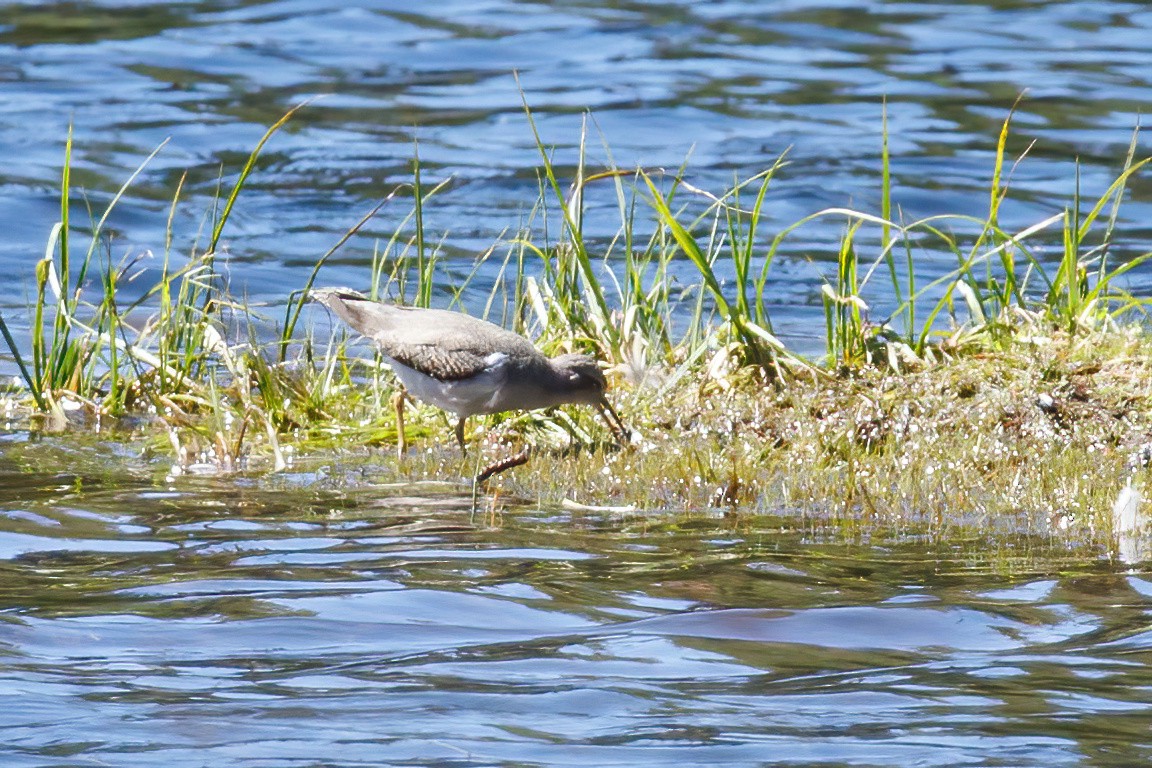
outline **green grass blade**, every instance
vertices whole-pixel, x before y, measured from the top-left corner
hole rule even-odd
[[[279,129],[288,122],[297,111],[310,104],[313,100],[309,99],[293,107],[271,126],[265,132],[249,156],[235,184],[229,194],[224,207],[214,227],[208,249],[210,253],[215,252],[226,224],[237,199],[247,179],[253,170],[260,154],[264,146]]]
[[[48,406],[41,393],[39,384],[29,371],[7,324],[0,312],[0,331],[20,371],[21,375],[33,398],[38,410],[48,412]]]

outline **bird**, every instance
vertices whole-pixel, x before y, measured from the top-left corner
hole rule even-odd
[[[605,395],[607,384],[596,358],[582,354],[565,354],[549,359],[525,337],[484,320],[450,310],[409,307],[378,302],[348,288],[326,288],[309,291],[310,298],[326,307],[354,330],[375,343],[409,395],[456,415],[455,435],[460,448],[465,451],[465,423],[470,416],[520,410],[535,410],[566,404],[594,405],[621,446],[630,440],[630,434]],[[403,396],[396,397],[399,450],[404,452]]]

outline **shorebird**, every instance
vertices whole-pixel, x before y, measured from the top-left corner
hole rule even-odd
[[[533,410],[565,404],[585,404],[595,406],[621,445],[629,441],[629,433],[605,396],[606,380],[595,359],[584,354],[566,354],[548,359],[527,338],[483,320],[453,311],[396,306],[372,301],[357,292],[342,287],[314,290],[309,297],[325,306],[356,331],[376,343],[408,394],[456,415],[455,436],[461,448],[465,450],[464,430],[467,417],[516,410]],[[403,396],[396,397],[399,449],[404,451]]]

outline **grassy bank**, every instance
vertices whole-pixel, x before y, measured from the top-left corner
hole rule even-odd
[[[987,215],[904,220],[893,210],[887,150],[878,180],[880,210],[827,209],[769,232],[764,201],[771,185],[787,184],[785,158],[720,193],[696,189],[681,174],[580,166],[573,179],[561,179],[540,136],[540,196],[534,207],[535,228],[497,242],[474,266],[500,275],[481,310],[494,320],[531,336],[547,351],[589,350],[611,365],[616,401],[637,434],[632,447],[613,451],[590,413],[508,415],[473,424],[484,448],[462,461],[440,413],[422,408],[409,422],[417,447],[397,462],[390,379],[369,347],[312,332],[303,295],[314,283],[325,284],[324,262],[382,207],[410,203],[410,211],[388,241],[380,244],[359,288],[419,305],[430,304],[434,287],[462,295],[468,284],[448,284],[422,213],[443,186],[424,180],[416,162],[410,186],[385,198],[324,255],[276,320],[236,300],[214,260],[229,219],[263,146],[292,114],[270,129],[220,201],[204,244],[165,243],[162,277],[128,303],[118,298],[135,265],[107,257],[104,226],[120,195],[94,223],[84,244],[73,243],[69,145],[61,185],[61,217],[36,268],[30,337],[21,339],[0,321],[24,387],[10,397],[10,412],[23,413],[38,429],[61,430],[132,424],[131,439],[146,442],[179,471],[276,471],[298,455],[378,449],[382,478],[465,477],[479,461],[528,442],[542,448],[529,470],[503,475],[490,490],[544,499],[652,510],[717,507],[835,517],[844,521],[947,530],[959,526],[1104,535],[1118,489],[1143,474],[1128,465],[1152,438],[1148,361],[1152,340],[1141,324],[1144,301],[1124,292],[1121,277],[1152,253],[1116,263],[1109,259],[1126,185],[1148,160],[1120,157],[1115,182],[1095,200],[1071,194],[1065,211],[1015,232],[999,225],[1008,174],[1006,120],[989,173]],[[803,358],[778,338],[769,313],[774,262],[797,230],[818,219],[838,221],[844,234],[820,289],[827,353],[821,361]],[[611,241],[590,243],[583,232],[585,196],[608,189],[616,200],[620,229]],[[921,285],[918,264],[945,254],[957,264],[947,275]],[[691,263],[696,278],[688,284],[667,279],[672,261]],[[868,305],[878,294],[890,312],[878,319]],[[1059,258],[1038,259],[1039,246],[1057,250]]]

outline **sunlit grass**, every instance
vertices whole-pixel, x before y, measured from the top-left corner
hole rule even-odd
[[[1049,530],[1103,530],[1102,516],[1129,474],[1126,457],[1152,438],[1147,402],[1149,339],[1136,323],[1147,300],[1126,293],[1121,278],[1152,253],[1116,264],[1108,259],[1126,186],[1148,161],[1135,158],[1135,139],[1110,188],[1088,204],[1074,187],[1066,210],[1012,232],[999,223],[1011,173],[1005,153],[1010,117],[997,139],[986,217],[938,215],[908,222],[893,207],[886,124],[883,128],[880,211],[826,208],[771,231],[764,207],[770,188],[788,183],[785,156],[716,193],[694,187],[686,172],[589,165],[586,130],[574,179],[564,179],[527,109],[540,157],[540,195],[523,230],[508,232],[454,282],[440,260],[440,234],[425,232],[425,211],[448,181],[429,182],[414,151],[410,209],[374,251],[361,286],[377,298],[424,306],[446,292],[457,309],[475,274],[497,275],[479,313],[532,337],[549,353],[578,350],[595,353],[611,367],[618,402],[639,435],[630,449],[614,451],[589,413],[503,415],[476,426],[484,450],[498,452],[525,441],[543,448],[529,473],[514,473],[498,482],[543,499],[653,509],[728,507],[947,529],[960,523],[991,527],[1011,518]],[[379,211],[401,199],[395,189],[354,223],[285,301],[282,320],[237,298],[215,266],[216,249],[265,144],[292,113],[269,129],[213,213],[207,247],[175,244],[170,222],[160,278],[126,305],[117,298],[126,282],[141,279],[132,260],[113,261],[103,225],[149,157],[94,222],[84,256],[74,255],[70,173],[72,144],[66,143],[60,215],[36,270],[30,337],[21,341],[0,318],[0,328],[22,375],[28,409],[48,415],[47,427],[88,426],[126,415],[146,416],[176,472],[283,470],[301,453],[395,444],[390,375],[374,348],[310,331],[307,291],[325,283],[324,264]],[[772,270],[784,246],[806,226],[842,226],[840,243],[821,282],[826,350],[824,360],[805,359],[776,336],[769,314]],[[408,426],[419,447],[381,471],[399,478],[467,476],[472,470],[449,445],[443,415],[421,408]],[[617,233],[592,244],[584,231],[587,200],[605,194],[618,216]],[[944,255],[956,260],[951,272],[930,282],[917,281],[917,264]],[[669,278],[672,263],[691,264],[696,279],[679,285]],[[1060,259],[1040,260],[1036,246],[1060,244]],[[894,308],[886,318],[874,318],[869,296]],[[183,184],[172,192],[174,213]]]

